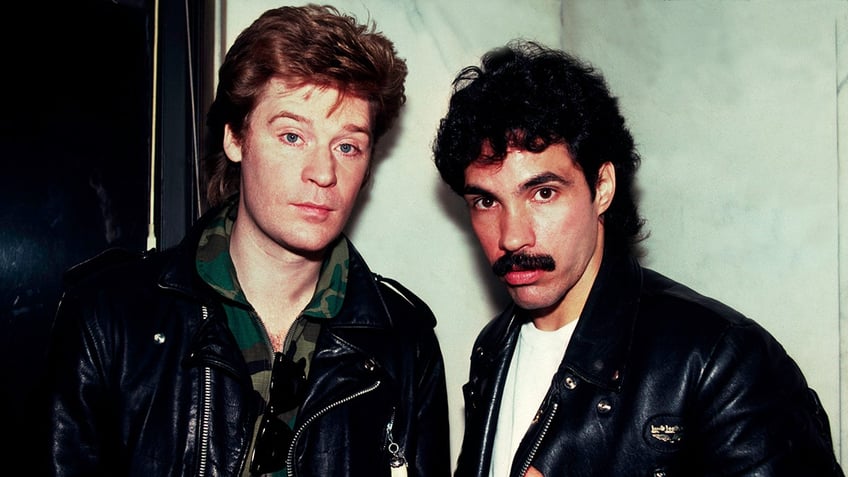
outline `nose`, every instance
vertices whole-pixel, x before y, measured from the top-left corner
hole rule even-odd
[[[302,172],[302,178],[304,182],[311,182],[321,187],[331,187],[336,184],[337,179],[336,170],[337,164],[333,155],[330,151],[322,149],[307,155],[305,163]]]
[[[535,232],[530,214],[525,211],[519,210],[504,210],[500,219],[500,241],[499,245],[502,250],[509,252],[515,252],[527,247],[533,247],[535,240]]]

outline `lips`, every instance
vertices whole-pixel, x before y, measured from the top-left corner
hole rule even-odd
[[[514,269],[503,275],[504,282],[511,286],[522,286],[529,285],[536,282],[545,272],[539,269]]]
[[[326,205],[313,203],[296,203],[298,204],[293,204],[307,219],[322,220],[328,217],[334,209]]]

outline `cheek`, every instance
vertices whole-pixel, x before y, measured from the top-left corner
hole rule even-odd
[[[570,251],[575,254],[589,253],[594,249],[598,228],[597,223],[597,219],[585,214],[574,214],[569,217],[557,222],[551,227],[545,229],[543,233],[548,247],[553,249]]]
[[[292,171],[283,171],[266,163],[258,163],[258,162],[249,167],[242,167],[242,180],[249,184],[249,189],[260,195],[268,195],[280,190],[288,188],[287,182],[291,180]]]
[[[279,176],[285,166],[285,162],[264,154],[251,153],[245,155],[241,163],[241,167],[242,175],[250,176],[254,182],[269,182],[274,178]],[[291,174],[292,170],[287,172]]]
[[[486,256],[491,260],[498,258],[500,254],[498,228],[493,221],[472,218],[471,221],[472,228]]]
[[[365,167],[350,167],[339,170],[337,186],[342,188],[346,197],[355,198],[361,190],[364,184],[368,171],[367,166]]]

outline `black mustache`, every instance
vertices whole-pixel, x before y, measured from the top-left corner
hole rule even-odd
[[[539,269],[545,271],[553,271],[555,268],[555,261],[551,255],[534,255],[523,253],[516,254],[508,253],[496,260],[492,267],[493,273],[500,278],[510,271],[515,270],[532,270]]]

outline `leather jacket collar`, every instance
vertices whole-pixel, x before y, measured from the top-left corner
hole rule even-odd
[[[605,255],[602,264],[565,355],[564,364],[581,378],[603,388],[618,391],[625,371],[633,337],[633,330],[639,305],[639,298],[642,286],[642,269],[633,257]]]
[[[387,328],[391,327],[391,318],[371,272],[367,265],[350,240],[348,240],[350,259],[348,289],[346,293],[345,318],[338,320],[332,319],[325,325],[331,327],[354,327]],[[204,214],[190,230],[185,237],[170,253],[166,254],[165,263],[158,282],[161,287],[181,292],[194,297],[206,303],[213,303],[220,300],[220,296],[197,275],[195,262],[197,246],[203,231],[217,214],[220,209],[213,209]],[[378,302],[381,306],[375,307]]]

